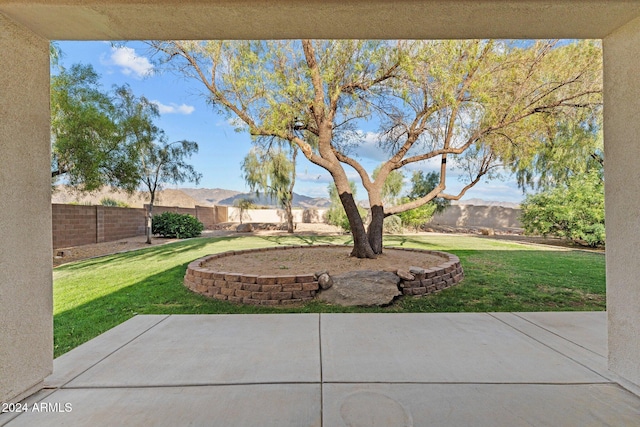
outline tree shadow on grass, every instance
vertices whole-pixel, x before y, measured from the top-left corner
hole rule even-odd
[[[348,236],[338,236],[316,235],[302,235],[292,234],[294,235],[280,236],[257,236],[262,239],[278,245],[304,245],[331,244],[340,245],[344,244],[348,245],[353,243],[353,240]]]
[[[182,285],[188,262],[184,262],[148,276],[132,284],[105,295],[99,296],[74,308],[58,313],[54,317],[55,351],[56,356],[87,341],[138,314],[242,314],[265,313],[370,312],[464,312],[509,311],[602,310],[606,307],[605,294],[605,259],[599,255],[580,252],[533,250],[464,250],[450,251],[460,255],[466,278],[458,285],[435,294],[420,298],[404,297],[387,308],[350,308],[331,306],[314,301],[300,307],[275,308],[239,305],[207,298],[192,292]],[[151,256],[171,257],[177,252],[200,251],[212,241],[228,243],[235,238],[196,239],[177,243],[177,247],[170,245],[145,249],[134,252],[66,266],[67,270],[96,267],[96,263],[104,264],[115,258],[147,263]],[[397,235],[386,243],[399,246],[410,245],[425,248],[432,248],[423,239]],[[244,242],[237,240],[236,247]],[[266,238],[271,243],[279,243]]]
[[[377,308],[348,308],[331,306],[314,301],[303,306],[272,307],[235,304],[202,296],[191,291],[182,284],[188,263],[185,263],[148,277],[133,284],[106,295],[99,297],[73,308],[54,315],[54,358],[139,314],[246,314],[291,313],[344,312],[361,312],[382,311]]]
[[[213,243],[233,241],[242,237],[212,237],[210,238],[198,238],[178,241],[160,245],[137,249],[130,251],[103,256],[95,258],[68,263],[56,268],[56,271],[78,271],[100,267],[110,263],[128,261],[134,262],[143,259],[148,259],[149,261],[165,259],[191,251],[197,251]]]

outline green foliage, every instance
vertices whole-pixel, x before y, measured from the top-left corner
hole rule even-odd
[[[199,220],[193,216],[188,214],[182,214],[170,212],[165,212],[161,214],[153,216],[152,225],[152,231],[154,235],[158,235],[169,238],[190,238],[199,236],[204,229],[204,225]]]
[[[253,200],[249,198],[239,198],[241,199],[236,199],[234,202],[234,206],[240,209],[240,222],[242,225],[244,218],[245,220],[246,212],[247,210],[256,208],[256,206]]]
[[[121,201],[113,199],[114,198],[105,197],[100,200],[100,205],[104,206],[117,207],[131,207],[125,202]]]
[[[75,64],[68,70],[61,68],[58,74],[51,77],[51,116],[52,150],[51,175],[52,180],[63,175],[68,183],[81,191],[91,191],[109,185],[131,192],[137,189],[140,180],[138,151],[142,142],[139,137],[145,128],[152,127],[151,120],[158,115],[157,108],[143,97],[137,100],[135,105],[128,102],[131,94],[127,86],[117,87],[111,93],[101,90],[100,77],[90,65]]]
[[[404,176],[402,172],[398,170],[392,170],[387,176],[384,182],[381,195],[385,204],[394,204],[397,198],[400,194],[402,190],[403,184]],[[381,166],[377,166],[374,170],[372,175],[374,180],[377,179],[380,172]]]
[[[425,197],[436,188],[440,180],[440,175],[436,172],[429,172],[425,174],[421,171],[414,171],[411,178],[411,182],[412,186],[410,191],[407,196],[407,202]],[[441,212],[450,205],[451,201],[440,197],[435,197],[430,203],[436,206],[432,214]]]
[[[418,231],[426,223],[430,221],[433,216],[437,211],[438,205],[435,203],[430,202],[419,207],[399,213],[398,216],[401,220],[403,226]]]
[[[326,218],[328,223],[339,227],[346,231],[350,231],[351,229],[348,218],[341,201],[335,184],[330,184],[328,188],[331,204],[330,208],[326,213]],[[356,193],[356,184],[354,181],[350,181],[349,184],[355,201]],[[358,210],[360,214],[361,218],[365,218],[367,214],[366,210],[358,206]]]
[[[151,196],[151,202],[153,203],[157,191],[161,190],[166,183],[178,184],[187,181],[194,182],[198,184],[201,177],[200,173],[196,172],[192,165],[188,164],[185,159],[193,154],[198,152],[198,146],[196,142],[184,140],[168,143],[164,134],[160,132],[155,137],[149,144],[142,145],[140,156],[141,158],[141,182],[144,186]]]
[[[325,169],[342,185],[346,176],[345,164],[356,170],[372,199],[383,199],[383,185],[372,185],[371,177],[355,156],[357,146],[367,143],[362,124],[378,115],[380,120],[378,147],[389,154],[381,170],[389,172],[430,160],[440,160],[442,185],[440,194],[449,199],[459,198],[484,179],[498,177],[500,169],[519,163],[521,169],[531,169],[542,146],[563,132],[563,127],[573,129],[599,122],[602,103],[602,49],[599,41],[560,42],[556,40],[400,40],[391,42],[380,40],[279,40],[275,41],[167,41],[151,42],[169,66],[183,75],[198,80],[206,90],[207,101],[237,121],[239,130],[247,131],[255,138],[279,138],[297,145],[308,160]],[[457,194],[445,194],[447,168],[455,167],[465,184]],[[428,196],[408,204],[385,207],[385,214],[395,214],[430,201]],[[360,239],[358,253],[367,254],[367,243]],[[353,230],[359,235],[365,230]]]
[[[295,181],[295,173],[296,159],[298,147],[292,146],[289,154],[281,147],[275,147],[271,146],[265,149],[257,145],[251,149],[244,159],[242,165],[243,177],[253,191],[258,194],[261,189],[266,195],[276,199],[280,205],[285,211],[287,216],[288,232],[294,232],[292,207],[293,199],[293,192]]]
[[[82,191],[92,191],[108,184],[133,193],[142,182],[151,194],[151,205],[156,191],[166,182],[180,183],[189,180],[197,182],[200,176],[184,161],[184,157],[198,151],[197,143],[189,141],[180,141],[169,144],[165,135],[153,122],[159,115],[157,106],[143,96],[136,97],[127,85],[116,87],[110,92],[103,91],[100,85],[100,77],[90,65],[75,64],[68,70],[62,68],[51,80],[52,137],[52,179],[64,175],[69,184]],[[51,47],[51,58],[61,55],[53,43]]]
[[[604,163],[604,152],[601,123],[572,123],[560,125],[556,133],[546,138],[537,152],[519,158],[513,164],[512,169],[517,177],[519,186],[523,189],[529,188],[536,189],[549,189],[565,182],[573,176],[586,174],[594,170],[603,175]]]
[[[522,204],[522,220],[526,233],[531,234],[552,235],[570,239],[576,242],[594,247],[605,244],[604,189],[603,182],[598,171],[593,171],[584,175],[577,175],[570,178],[567,184],[536,194],[528,196]]]
[[[418,231],[427,222],[429,222],[435,213],[441,212],[450,205],[450,200],[437,197],[427,203],[413,209],[403,211],[398,214],[402,221],[403,226]],[[411,178],[412,187],[407,196],[401,199],[400,203],[405,204],[418,199],[425,197],[435,189],[439,183],[440,179],[438,172],[429,172],[425,174],[421,171],[414,171]]]
[[[248,198],[242,198],[234,201],[234,206],[235,206],[241,209],[251,209],[256,208],[256,206],[252,199]]]
[[[383,233],[390,234],[401,234],[403,230],[403,223],[401,218],[397,215],[392,215],[387,217],[383,221]]]

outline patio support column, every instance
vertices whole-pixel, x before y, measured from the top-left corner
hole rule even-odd
[[[0,402],[14,402],[20,397],[37,391],[45,377],[52,371],[52,272],[50,180],[49,44],[47,40],[20,26],[0,14],[0,253]]]
[[[607,242],[606,255],[609,364],[611,370],[636,386],[640,386],[640,163],[640,19],[635,19],[604,39],[604,90],[605,112],[604,132],[605,142],[605,189]]]

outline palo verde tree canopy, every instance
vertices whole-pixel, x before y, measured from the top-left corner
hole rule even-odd
[[[437,197],[450,200],[462,197],[466,191],[501,168],[525,167],[542,140],[556,135],[560,126],[567,123],[580,123],[599,113],[601,102],[601,48],[596,42],[464,40],[441,41],[298,40],[294,41],[164,41],[150,43],[168,67],[201,83],[206,97],[213,105],[233,118],[241,128],[255,137],[275,137],[296,145],[308,160],[326,169],[332,176],[349,220],[354,240],[353,256],[374,257],[382,251],[383,217],[418,207]],[[394,206],[383,206],[383,187],[389,174],[404,167],[439,161],[439,183],[432,191],[422,197]],[[359,120],[379,119],[379,145],[389,154],[374,177],[361,164],[356,155],[363,133],[358,131]],[[367,193],[371,210],[371,221],[366,231],[353,197],[346,171],[347,166],[356,171]],[[463,189],[455,194],[447,192],[447,172],[453,165],[467,176]]]

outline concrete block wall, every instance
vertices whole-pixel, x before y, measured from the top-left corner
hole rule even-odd
[[[143,235],[145,234],[146,214],[144,209],[96,206],[96,210],[99,220],[101,211],[104,219],[102,221],[103,228],[102,241],[112,241],[134,236]]]
[[[197,219],[201,221],[206,229],[210,229],[218,222],[216,219],[217,215],[216,209],[211,207],[195,206],[195,215]]]
[[[69,205],[61,204],[52,204],[53,249],[59,248],[89,244],[97,242],[97,233],[96,206]]]
[[[500,228],[523,228],[520,219],[521,213],[521,209],[508,208],[497,206],[452,205],[442,212],[435,215],[428,224],[435,225],[457,227],[475,227]]]
[[[113,241],[145,234],[146,214],[146,208],[131,208],[61,204],[52,204],[52,240],[54,249]],[[193,208],[154,206],[153,214],[157,215],[167,211],[177,213],[193,215],[203,223],[206,229],[212,229],[215,224],[227,221],[227,207],[209,207],[197,206]]]
[[[214,224],[225,221],[218,221],[217,208],[219,207],[196,206],[195,208],[171,207],[165,206],[154,206],[153,211],[153,215],[157,215],[165,212],[169,212],[192,215],[202,222],[206,230],[207,229],[212,229]],[[146,208],[149,205],[145,205]]]

